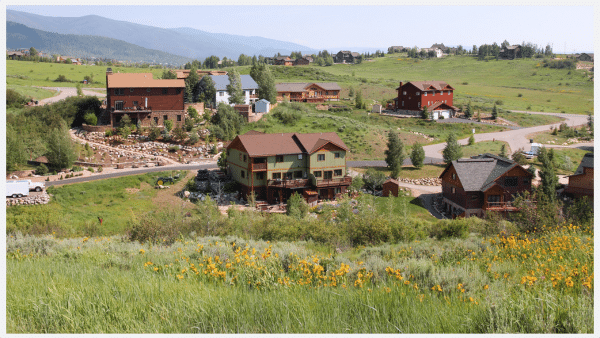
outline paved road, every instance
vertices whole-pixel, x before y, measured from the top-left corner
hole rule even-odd
[[[108,174],[102,174],[83,177],[73,178],[57,181],[45,182],[46,187],[77,183],[81,183],[86,182],[103,179],[120,177],[133,175],[137,175],[155,172],[177,170],[187,170],[210,169],[214,169],[218,168],[216,162],[209,162],[204,164],[175,165],[162,166],[149,168],[127,169],[123,169],[123,171],[115,172]]]
[[[59,94],[53,97],[47,98],[39,101],[39,105],[51,104],[67,98],[68,97],[77,95],[77,89],[72,87],[40,87],[44,89],[59,91]],[[101,97],[105,97],[107,94],[91,91],[83,88],[83,93],[84,95]]]
[[[565,123],[569,126],[579,126],[587,123],[587,115],[552,113],[536,112],[525,112],[523,113],[558,116],[566,120],[554,124],[497,132],[478,134],[474,136],[476,142],[485,141],[498,140],[503,141],[508,143],[511,150],[513,152],[519,149],[530,150],[530,142],[526,137],[528,134],[550,130],[550,127],[558,127],[561,123]],[[447,143],[443,142],[438,144],[424,146],[426,157],[437,159],[442,159],[442,151]],[[569,146],[570,147],[593,146],[593,143],[582,143]],[[460,139],[458,144],[466,145],[468,142],[468,138]],[[545,145],[549,148],[554,146]]]
[[[475,124],[484,125],[498,126],[498,124],[468,120],[460,118],[450,118],[448,119],[440,119],[436,120],[436,123],[471,123]],[[523,127],[515,126],[503,125],[501,126],[510,129],[523,129]]]

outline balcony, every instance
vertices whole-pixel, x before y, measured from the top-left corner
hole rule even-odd
[[[280,188],[289,188],[287,189],[300,188],[309,187],[310,185],[310,180],[308,179],[283,179],[281,180],[268,180],[267,182],[267,186],[269,187]]]
[[[267,169],[267,164],[266,162],[264,163],[252,163],[252,171],[266,171]]]
[[[323,187],[327,187],[345,185],[350,185],[352,182],[352,178],[348,176],[342,178],[330,179],[316,180],[316,184],[315,185],[320,188]]]

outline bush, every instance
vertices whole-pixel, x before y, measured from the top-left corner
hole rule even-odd
[[[176,152],[181,148],[177,145],[172,145],[174,146],[170,146],[168,149],[168,152],[174,153],[172,152]]]
[[[36,168],[35,173],[37,175],[44,175],[48,174],[49,170],[47,166],[44,164],[42,163]]]
[[[113,130],[107,130],[105,133],[105,137],[109,137],[113,136]]]
[[[16,91],[11,89],[6,89],[6,106],[9,107],[18,107],[23,105],[27,103],[29,100],[26,96],[22,95]]]
[[[466,219],[460,219],[458,220],[440,220],[437,224],[433,226],[430,232],[430,237],[436,237],[438,240],[446,238],[466,238],[468,234],[468,225]]]
[[[98,122],[97,116],[93,113],[91,112],[84,115],[84,120],[86,124],[93,126],[97,125],[97,120]]]
[[[71,82],[65,77],[67,76],[62,75],[58,75],[58,77],[53,81],[56,82]]]

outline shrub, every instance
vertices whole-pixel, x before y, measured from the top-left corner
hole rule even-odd
[[[287,206],[286,211],[287,215],[297,219],[301,219],[305,217],[308,213],[309,207],[308,205],[302,196],[296,192],[287,200]]]
[[[9,107],[18,107],[22,105],[27,103],[29,100],[26,96],[22,95],[16,91],[12,89],[6,89],[6,106]]]
[[[71,82],[65,77],[67,76],[65,76],[61,74],[62,75],[58,75],[58,77],[53,81],[56,82]]]
[[[93,113],[91,112],[84,115],[84,120],[86,124],[94,126],[97,125],[97,120],[98,122],[97,116]]]
[[[442,220],[438,222],[435,226],[433,226],[430,232],[430,237],[436,237],[438,240],[446,238],[466,238],[468,234],[468,225],[465,219],[461,219],[457,220]]]
[[[517,93],[519,94],[516,96],[521,97],[523,96],[522,93]]]
[[[42,163],[36,168],[35,173],[37,175],[46,175],[49,171],[48,167],[44,164]]]
[[[105,137],[111,137],[113,134],[113,130],[107,130],[105,133]]]
[[[181,148],[177,145],[172,145],[174,146],[170,146],[168,149],[168,152],[174,153],[172,152],[176,152]]]

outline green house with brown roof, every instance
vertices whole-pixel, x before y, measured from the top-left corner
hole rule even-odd
[[[265,200],[271,204],[285,202],[294,192],[298,192],[311,204],[319,200],[328,200],[346,192],[352,180],[346,173],[346,156],[348,148],[335,132],[302,134],[296,133],[284,133],[268,134],[252,131],[245,134],[237,136],[227,147],[227,155],[228,173],[241,185],[242,195],[245,197],[253,191],[259,200]]]

